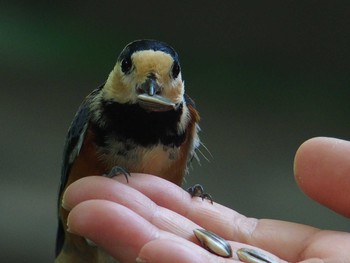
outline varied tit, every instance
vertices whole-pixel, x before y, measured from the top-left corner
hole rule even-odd
[[[67,134],[63,157],[62,174],[59,196],[59,224],[56,245],[56,262],[104,262],[109,256],[100,251],[98,247],[90,245],[84,238],[67,232],[67,220],[68,212],[61,207],[62,196],[67,186],[80,178],[91,175],[107,174],[111,171],[121,171],[145,173],[157,175],[181,186],[189,162],[195,154],[196,149],[200,143],[197,133],[199,129],[198,125],[199,115],[191,98],[184,93],[184,87],[178,55],[173,48],[165,43],[154,40],[137,40],[127,45],[120,54],[114,68],[103,85],[91,92],[84,100],[77,112]]]

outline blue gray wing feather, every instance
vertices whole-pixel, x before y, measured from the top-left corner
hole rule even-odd
[[[70,170],[72,165],[79,153],[83,143],[89,123],[90,117],[90,107],[91,101],[94,97],[100,90],[103,86],[102,84],[100,87],[89,94],[80,106],[71,124],[66,137],[64,149],[63,154],[63,160],[61,170],[61,182],[59,190],[58,207],[58,212],[60,207],[60,199],[61,195],[65,188],[67,183]],[[64,243],[64,227],[59,217],[59,222],[57,231],[56,244],[56,258],[61,251]]]

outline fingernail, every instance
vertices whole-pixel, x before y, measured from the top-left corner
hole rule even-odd
[[[68,206],[66,204],[64,200],[65,199],[62,199],[61,204],[62,208],[68,211],[70,210]]]
[[[66,211],[70,211],[71,209],[72,208],[68,205],[70,204],[67,204],[66,199],[66,192],[64,192],[62,197],[61,204],[62,208],[66,210]]]
[[[138,263],[147,263],[147,261],[143,259],[142,259],[139,257],[137,257],[135,262]]]
[[[70,228],[69,218],[68,216],[67,221],[66,227],[67,225],[66,232],[73,234],[77,234]]]

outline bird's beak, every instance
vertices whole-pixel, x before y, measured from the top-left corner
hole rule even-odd
[[[176,104],[171,101],[163,96],[159,95],[161,91],[161,88],[153,77],[149,77],[146,81],[137,88],[138,95],[137,97],[139,105],[143,108],[149,111],[167,111],[171,110],[176,109]]]

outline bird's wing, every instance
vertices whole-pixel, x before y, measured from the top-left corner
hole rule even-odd
[[[71,124],[66,137],[64,149],[63,154],[63,158],[61,172],[61,182],[59,190],[58,203],[58,212],[60,209],[62,192],[63,192],[66,186],[71,167],[79,153],[85,138],[87,128],[89,123],[90,115],[90,105],[91,101],[95,95],[99,92],[103,85],[97,89],[96,89],[87,96],[80,106]],[[56,257],[60,252],[64,242],[64,229],[61,221],[59,217],[59,223],[57,232],[56,243]]]
[[[98,88],[88,95],[80,106],[71,124],[66,137],[64,149],[63,154],[61,172],[61,182],[59,196],[65,188],[67,182],[70,169],[77,156],[78,156],[81,148],[84,141],[86,131],[89,123],[90,115],[90,104],[91,100],[94,96],[99,90]]]

